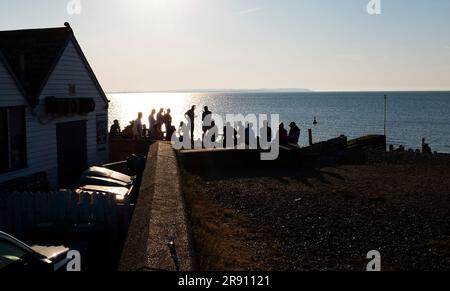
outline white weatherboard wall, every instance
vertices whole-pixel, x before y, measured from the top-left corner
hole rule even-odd
[[[97,151],[96,115],[107,115],[106,104],[94,81],[91,77],[76,49],[74,44],[70,41],[43,90],[39,101],[39,105],[35,108],[33,113],[30,107],[27,107],[26,114],[27,154],[28,168],[21,170],[0,175],[0,182],[9,180],[14,178],[28,175],[39,172],[47,172],[48,177],[52,186],[56,188],[58,179],[57,156],[56,124],[67,122],[86,120],[87,142],[87,159],[88,165],[99,164],[107,162],[108,156],[108,149],[106,144],[106,150],[102,151]],[[45,98],[48,96],[67,98],[94,98],[96,105],[95,111],[88,114],[67,116],[57,118],[53,119],[45,114]],[[76,94],[69,97],[69,84],[76,84]],[[13,104],[1,101],[0,99],[0,106],[10,106]],[[0,90],[1,99],[4,98],[3,88],[3,84]],[[0,85],[3,79],[0,78]],[[23,106],[25,102],[21,101]]]
[[[0,107],[23,106],[27,105],[27,103],[13,78],[2,62],[0,60]],[[19,171],[11,173],[0,174],[0,182],[1,182],[17,177],[17,174],[19,174],[23,171]]]
[[[0,62],[0,107],[15,106],[21,106],[26,105],[25,100],[18,88],[15,82],[1,61]]]

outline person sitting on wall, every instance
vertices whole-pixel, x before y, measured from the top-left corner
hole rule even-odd
[[[423,138],[422,141],[422,153],[427,154],[432,154],[432,151],[430,146],[429,145],[428,143],[427,145],[425,138]]]
[[[112,137],[116,137],[121,135],[121,129],[118,119],[114,120],[113,125],[111,125],[110,130],[110,136]]]
[[[166,125],[166,141],[171,141],[172,139],[173,133],[174,135],[176,131],[176,127],[172,125],[171,124],[168,128]]]
[[[180,124],[177,132],[179,137],[179,141],[182,142],[183,142],[184,138],[184,134],[183,131],[185,127],[185,123],[184,122],[180,122]]]
[[[288,135],[287,131],[284,127],[284,123],[281,123],[279,126],[279,135],[280,145],[287,145],[288,143]]]
[[[262,144],[261,142],[264,142],[264,144],[269,143],[272,141],[272,130],[267,120],[264,120],[263,123],[262,128],[261,128],[258,136],[257,137],[257,144],[259,149],[261,148]]]
[[[163,134],[161,130],[161,125],[159,124],[155,124],[151,130],[150,130],[149,134],[149,138],[154,141],[161,141],[165,138],[163,138]]]
[[[132,121],[130,121],[130,125],[126,126],[122,132],[121,133],[122,137],[125,139],[132,139],[134,134],[133,132],[134,124],[134,120]]]
[[[143,124],[142,136],[143,138],[147,138],[148,137],[148,133],[149,131],[146,126],[146,124]]]
[[[300,133],[300,129],[296,124],[295,122],[291,122],[290,127],[290,129],[288,137],[288,142],[293,144],[297,144],[299,143]]]

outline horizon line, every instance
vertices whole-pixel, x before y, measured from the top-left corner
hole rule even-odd
[[[368,89],[362,90],[358,89],[352,90],[318,90],[299,88],[262,88],[258,89],[188,89],[160,90],[146,90],[112,91],[108,91],[104,93],[107,94],[146,93],[243,93],[247,92],[268,93],[328,93],[326,92],[335,93],[353,93],[351,92],[360,93],[369,93],[371,92],[376,93],[403,92],[450,92],[450,89],[391,89],[387,90],[373,89],[374,90]]]

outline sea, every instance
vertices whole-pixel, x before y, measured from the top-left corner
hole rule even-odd
[[[382,134],[386,131],[388,145],[392,144],[396,147],[402,145],[409,149],[421,149],[422,138],[426,138],[433,151],[444,153],[450,153],[450,92],[273,92],[263,91],[259,92],[235,91],[232,92],[211,92],[189,93],[172,92],[150,93],[115,93],[107,94],[110,100],[109,125],[116,119],[120,122],[122,128],[137,117],[138,111],[144,114],[143,122],[148,124],[148,117],[152,109],[171,108],[174,125],[178,126],[181,121],[185,121],[184,114],[193,105],[197,105],[196,114],[200,116],[204,106],[208,106],[210,111],[221,116],[225,119],[227,114],[254,114],[258,116],[262,114],[278,114],[281,122],[285,122],[286,128],[293,121],[297,123],[302,131],[299,145],[308,145],[308,129],[312,129],[314,143],[345,135],[350,139],[371,134]],[[201,136],[201,125],[196,127],[196,136]],[[317,125],[312,124],[316,117]]]

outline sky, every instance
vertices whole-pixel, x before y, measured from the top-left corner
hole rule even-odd
[[[381,15],[370,15],[367,11],[368,0],[80,0],[81,10],[79,14],[69,14],[67,10],[68,0],[0,0],[0,30],[62,26],[66,20],[70,23],[81,46],[105,91],[110,92],[215,89],[303,88],[324,91],[450,90],[450,0],[381,0]]]

